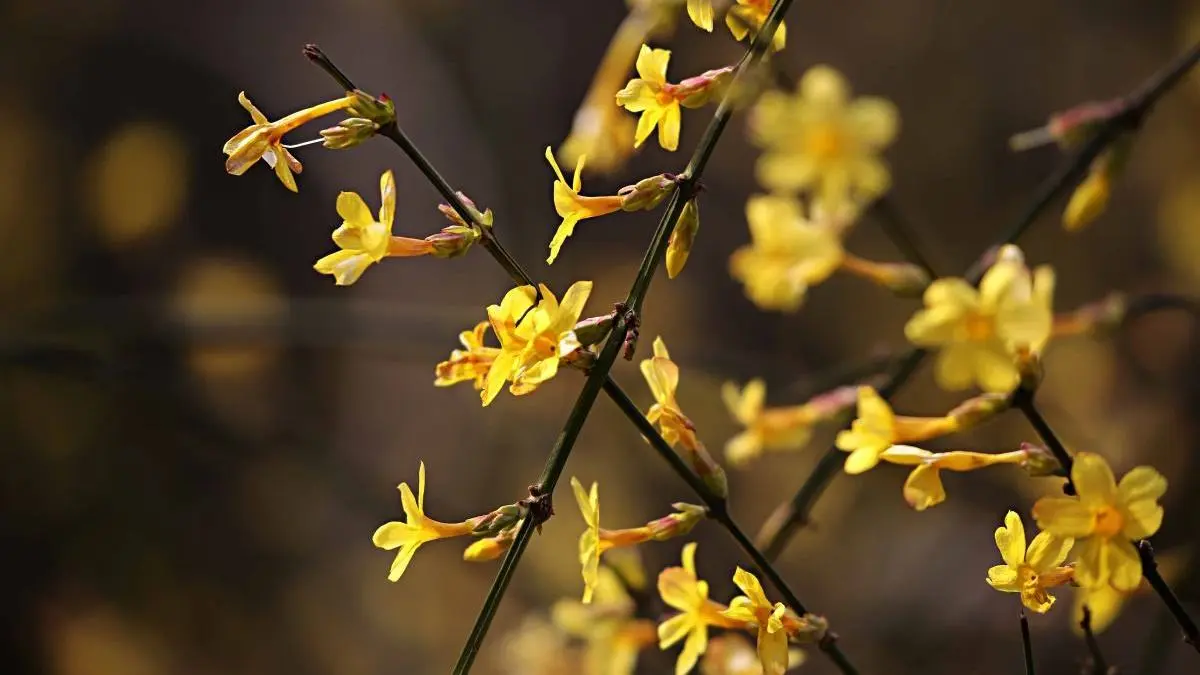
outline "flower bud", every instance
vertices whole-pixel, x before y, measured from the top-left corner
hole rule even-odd
[[[483,516],[471,531],[474,536],[494,536],[511,527],[523,516],[523,509],[515,504],[507,504]]]
[[[616,317],[614,312],[607,315],[587,318],[576,323],[573,329],[580,344],[586,346],[598,344],[608,335]]]
[[[475,243],[479,240],[480,234],[475,228],[463,226],[454,225],[443,228],[439,233],[428,236],[424,239],[433,245],[433,256],[441,258],[453,258],[464,254]]]
[[[1093,133],[1101,123],[1121,112],[1124,108],[1125,103],[1121,98],[1102,102],[1088,102],[1052,116],[1043,127],[1019,133],[1011,137],[1009,143],[1011,150],[1022,151],[1050,143],[1056,143],[1065,148],[1073,147],[1081,143]]]
[[[809,613],[797,617],[789,610],[783,621],[788,635],[800,643],[818,643],[826,637],[829,625],[827,619],[821,616]]]
[[[456,195],[466,208],[469,214],[475,222],[482,226],[489,227],[493,224],[494,216],[491,210],[488,209],[481,213],[477,208],[474,202],[459,190]],[[437,208],[452,224],[463,226],[471,225],[463,219],[456,209],[447,204],[439,204]]]
[[[675,85],[670,85],[670,92],[679,99],[682,106],[690,108],[697,108],[705,105],[716,96],[720,96],[733,79],[734,67],[729,66],[718,69],[711,70],[696,76],[686,79]]]
[[[1042,446],[1030,443],[1021,443],[1021,450],[1026,454],[1026,458],[1022,466],[1031,477],[1048,477],[1055,476],[1066,477],[1067,473],[1049,449]]]
[[[701,519],[707,516],[707,509],[701,506],[680,502],[672,505],[676,512],[650,522],[647,525],[653,539],[658,541],[662,541],[672,538],[687,535]]]
[[[515,528],[497,536],[484,538],[474,542],[464,550],[463,559],[470,562],[481,562],[495,560],[504,554],[510,548],[514,538]]]
[[[967,400],[962,403],[949,412],[947,416],[955,421],[956,431],[964,431],[977,426],[1009,408],[1010,400],[1007,395],[987,393]]]
[[[332,149],[343,149],[353,147],[362,143],[371,138],[379,128],[378,124],[368,119],[356,117],[343,120],[336,126],[319,131],[324,140],[323,146]]]
[[[621,204],[622,210],[629,212],[641,210],[650,210],[657,207],[659,203],[675,189],[676,181],[673,176],[664,173],[639,180],[636,184],[622,187],[617,194],[622,197]]]
[[[669,278],[674,278],[681,273],[687,261],[700,225],[697,200],[693,197],[684,206],[682,212],[669,240],[666,256],[666,265]]]
[[[1043,370],[1041,360],[1037,353],[1026,348],[1021,350],[1015,355],[1018,372],[1020,378],[1018,388],[1025,392],[1034,392],[1039,387],[1043,377]]]
[[[1063,213],[1063,224],[1067,231],[1078,231],[1101,215],[1106,209],[1111,191],[1111,183],[1106,171],[1093,171],[1079,184],[1073,193]]]
[[[381,127],[395,122],[395,104],[385,95],[376,98],[361,90],[356,89],[349,94],[355,99],[348,110],[357,117],[364,118],[375,123]]]
[[[880,266],[880,284],[899,297],[921,297],[929,285],[931,280],[927,272],[919,266],[909,263],[885,263]]]

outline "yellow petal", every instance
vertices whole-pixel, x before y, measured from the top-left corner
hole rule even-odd
[[[1110,571],[1110,584],[1119,591],[1133,591],[1139,586],[1142,576],[1142,566],[1140,557],[1134,545],[1128,540],[1117,537],[1110,539],[1107,546]]]
[[[640,364],[641,371],[656,401],[660,403],[673,402],[676,389],[678,385],[679,373],[677,365],[665,358],[655,357],[655,358],[643,360]]]
[[[757,577],[739,566],[736,569],[733,579],[734,583],[742,590],[755,606],[762,607],[769,607],[770,604],[766,597],[760,582]]]
[[[393,521],[382,525],[375,531],[372,537],[373,545],[383,550],[391,550],[415,541],[418,530],[414,525]]]
[[[725,446],[725,456],[728,462],[736,467],[743,467],[751,460],[761,455],[764,448],[761,435],[750,430],[737,435],[729,440]]]
[[[659,84],[666,83],[666,71],[671,54],[670,50],[652,49],[643,43],[636,62],[636,69],[640,78],[649,82]]]
[[[1106,584],[1090,588],[1081,588],[1076,591],[1076,599],[1073,611],[1072,628],[1078,634],[1083,633],[1080,627],[1083,617],[1083,606],[1087,606],[1091,613],[1091,630],[1097,634],[1108,628],[1118,614],[1129,595],[1117,590],[1110,585]]]
[[[918,466],[911,472],[903,487],[903,495],[910,507],[917,511],[922,511],[945,501],[946,495],[937,465],[923,464]]]
[[[293,165],[294,158],[291,158],[286,149],[280,148],[280,151],[284,156],[281,161],[277,161],[273,168],[280,182],[289,190],[293,192],[298,192],[298,188],[293,173],[293,169],[299,166],[298,161]]]
[[[820,166],[812,154],[785,152],[764,152],[757,161],[755,169],[757,180],[766,188],[778,191],[799,191],[810,187],[819,175]]]
[[[641,113],[635,132],[635,147],[640,147],[653,131],[665,113],[665,109],[657,105],[654,107],[648,108]]]
[[[698,597],[697,593],[700,582],[696,581],[694,574],[683,568],[673,567],[661,570],[657,582],[657,588],[664,603],[671,607],[683,611],[690,611],[697,603]]]
[[[880,148],[891,143],[896,136],[899,124],[899,116],[896,106],[888,100],[875,97],[862,97],[851,103],[847,112],[848,119],[857,141],[873,148]]]
[[[690,633],[676,663],[675,675],[684,675],[692,670],[706,650],[707,646],[707,631],[704,625],[700,624]]]
[[[341,250],[328,255],[318,260],[313,268],[320,273],[334,275],[336,285],[346,286],[355,283],[361,276],[365,269],[373,263],[370,257],[362,253],[354,251]]]
[[[585,490],[577,478],[572,477],[570,482],[579,508],[586,524],[590,527],[598,526],[598,500],[593,500],[597,495],[597,484],[593,483],[592,489],[590,494]]]
[[[1026,540],[1023,524],[1019,515],[1013,511],[1008,511],[1005,517],[1005,525],[995,530],[995,538],[996,544],[1005,563],[1012,567],[1016,567],[1025,562]]]
[[[557,181],[563,185],[564,187],[568,185],[566,180],[555,158],[550,146],[546,146],[544,156],[550,164],[557,178]]]
[[[757,651],[762,669],[763,675],[783,675],[788,667],[788,640],[786,632],[780,631],[772,633],[760,628],[758,634]]]
[[[395,582],[399,580],[411,562],[421,543],[416,543],[411,546],[401,548],[398,552],[390,568],[388,577],[389,581]]]
[[[549,254],[546,260],[547,264],[553,264],[558,256],[562,246],[565,242],[573,233],[576,224],[579,222],[580,218],[578,214],[572,213],[564,217],[555,232],[549,245]]]
[[[238,96],[239,103],[251,116],[255,124],[260,125],[270,124],[268,120],[251,101],[243,90]]]
[[[556,318],[549,330],[556,332],[562,332],[572,329],[577,322],[590,295],[593,285],[592,281],[577,281],[569,287],[557,309]]]
[[[1043,574],[1052,570],[1062,564],[1066,559],[1075,541],[1068,537],[1060,537],[1048,532],[1040,532],[1030,544],[1026,556],[1027,563],[1039,574]]]
[[[676,103],[671,103],[664,107],[662,118],[659,123],[659,143],[662,148],[669,151],[675,151],[678,147],[681,122],[681,107]]]
[[[1117,488],[1114,476],[1107,462],[1102,456],[1093,453],[1082,452],[1075,454],[1071,477],[1081,502],[1087,505],[1112,505],[1116,503],[1117,495]]]
[[[848,87],[845,80],[839,72],[827,65],[818,65],[807,70],[800,80],[799,90],[806,102],[831,107],[839,107],[845,104],[848,94]]]
[[[989,568],[988,575],[986,580],[988,584],[997,590],[1005,592],[1019,592],[1021,588],[1017,571],[1008,565],[997,565]]]
[[[337,198],[336,207],[337,213],[341,216],[348,227],[355,228],[361,228],[375,221],[367,205],[357,193],[351,192],[341,192]]]
[[[631,112],[642,112],[654,108],[659,108],[656,87],[643,80],[635,79],[628,82],[626,86],[616,93],[616,103]]]
[[[689,542],[683,547],[681,556],[683,568],[694,577],[696,576],[695,565],[695,556],[698,545],[694,542]]]
[[[657,630],[659,641],[659,645],[661,649],[667,649],[686,637],[692,628],[692,617],[686,614],[678,614],[657,625]]]
[[[379,222],[383,224],[390,235],[394,219],[396,199],[396,192],[394,176],[392,170],[387,170],[381,175],[380,182],[381,204],[379,215]]]
[[[507,350],[500,353],[488,371],[484,388],[480,391],[482,403],[485,407],[490,404],[503,388],[504,384],[510,376],[512,369],[516,364],[517,354]]]
[[[1118,487],[1118,499],[1126,505],[1143,501],[1155,502],[1163,496],[1167,489],[1167,481],[1157,470],[1148,466],[1140,466],[1133,469],[1123,476]]]
[[[692,22],[698,27],[711,33],[713,29],[713,7],[710,0],[687,0],[687,13]]]
[[[845,472],[853,475],[862,473],[875,467],[878,463],[882,449],[877,450],[871,447],[864,447],[855,450],[849,454],[845,462],[844,467]]]
[[[1092,587],[1107,584],[1110,577],[1109,548],[1106,540],[1098,537],[1089,537],[1078,542],[1074,550],[1076,561],[1074,577],[1078,584],[1085,587]]]
[[[1013,259],[1001,259],[996,262],[986,271],[979,285],[980,306],[986,310],[996,310],[1013,293],[1018,290],[1022,282],[1028,282],[1028,273],[1023,263]],[[1017,293],[1018,297],[1025,294]]]
[[[419,508],[423,514],[423,511],[426,481],[426,474],[424,462],[422,460],[419,464],[418,489],[418,496],[417,503]]]
[[[990,342],[981,345],[977,345],[973,352],[973,363],[976,381],[981,389],[990,393],[1006,393],[1013,390],[1019,383],[1020,375],[1013,356],[1008,353],[999,342]]]
[[[1043,497],[1035,503],[1032,512],[1039,528],[1061,537],[1081,538],[1089,536],[1094,528],[1094,517],[1091,511],[1076,498],[1062,497]]]

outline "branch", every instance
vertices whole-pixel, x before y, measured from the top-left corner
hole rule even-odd
[[[1115,668],[1110,669],[1104,658],[1097,640],[1091,626],[1092,613],[1089,607],[1084,605],[1080,624],[1089,653],[1089,657],[1085,666],[1085,675],[1090,671],[1091,675],[1115,675]]]
[[[1022,608],[1019,615],[1023,649],[1025,671],[1026,675],[1035,675],[1034,661],[1032,649],[1030,630],[1027,616]]]
[[[1162,600],[1171,614],[1182,630],[1184,641],[1200,652],[1200,630],[1171,588],[1162,577],[1158,569],[1152,546],[1148,540],[1142,540],[1136,544],[1142,564],[1143,575],[1151,587]]]

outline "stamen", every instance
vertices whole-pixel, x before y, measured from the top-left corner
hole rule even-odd
[[[283,148],[289,149],[289,150],[325,142],[325,138],[318,138],[312,140],[298,143],[294,144],[281,144]]]

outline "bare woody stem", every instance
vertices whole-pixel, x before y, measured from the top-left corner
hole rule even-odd
[[[1022,608],[1019,615],[1022,641],[1023,647],[1024,667],[1026,675],[1035,675],[1034,661],[1032,647],[1030,629],[1027,616]]]
[[[1084,604],[1082,611],[1082,616],[1080,624],[1089,653],[1090,669],[1092,675],[1108,675],[1109,667],[1103,655],[1091,625],[1092,615],[1090,608]]]
[[[995,245],[978,258],[964,276],[970,283],[977,284],[992,261],[996,247],[1018,240],[1043,213],[1083,177],[1092,161],[1121,135],[1136,130],[1161,97],[1171,90],[1200,59],[1200,42],[1175,59],[1140,86],[1128,97],[1121,111],[1104,121],[1082,147],[1036,188],[1026,207],[998,239]],[[769,520],[773,525],[760,542],[770,558],[777,556],[797,529],[808,522],[813,505],[837,473],[841,463],[838,449],[832,446],[821,458],[813,471],[790,500],[779,506]],[[925,349],[913,348],[904,354],[898,365],[879,390],[885,401],[903,385],[928,354]],[[906,254],[919,253],[892,203],[886,201],[882,207],[876,207],[875,212],[888,221],[885,233],[904,233],[897,237],[897,246]],[[928,263],[923,256],[913,256],[910,262],[927,267]]]

